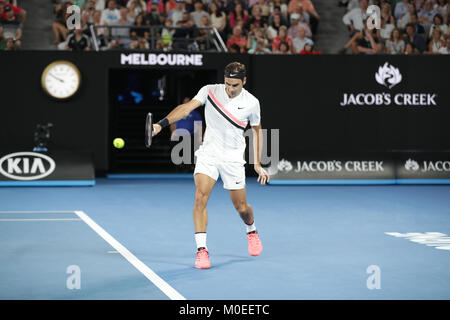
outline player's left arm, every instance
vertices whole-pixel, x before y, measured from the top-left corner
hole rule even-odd
[[[254,170],[258,173],[258,177],[257,181],[264,185],[269,182],[270,178],[269,174],[262,168],[261,163],[261,157],[263,145],[263,139],[262,128],[261,123],[257,124],[259,125],[251,126],[253,135],[254,161]]]

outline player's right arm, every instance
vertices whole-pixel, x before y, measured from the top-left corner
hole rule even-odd
[[[174,123],[182,119],[187,117],[192,111],[203,104],[204,104],[204,101],[200,101],[203,99],[199,99],[197,94],[197,96],[193,98],[193,99],[186,103],[182,104],[179,105],[175,108],[164,118],[168,120],[169,125]],[[153,124],[153,132],[152,136],[154,136],[158,134],[162,129],[162,125],[155,123],[157,124]],[[202,92],[203,88],[199,91]]]
[[[193,110],[202,105],[206,102],[208,94],[210,87],[207,85],[202,87],[194,98],[188,102],[183,104],[179,105],[168,114],[164,119],[159,122],[163,122],[162,125],[158,124],[153,124],[153,132],[152,136],[154,136],[161,131],[163,126],[166,126],[176,122],[188,116],[191,112]]]

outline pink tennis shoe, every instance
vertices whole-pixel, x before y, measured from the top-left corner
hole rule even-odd
[[[209,254],[207,249],[201,249],[197,251],[197,257],[195,263],[195,267],[199,269],[207,269],[211,267],[209,258]]]
[[[263,247],[258,235],[259,234],[255,231],[252,232],[248,233],[247,232],[248,246],[248,251],[251,256],[259,256],[262,251]]]

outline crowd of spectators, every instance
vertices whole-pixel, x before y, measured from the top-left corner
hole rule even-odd
[[[59,49],[72,50],[93,50],[93,40],[90,25],[96,26],[96,43],[100,50],[123,49],[150,49],[169,50],[176,49],[203,50],[207,49],[206,43],[213,35],[212,30],[203,27],[214,27],[230,53],[265,54],[320,54],[314,48],[314,42],[320,18],[311,0],[108,0],[54,0],[55,20],[53,24],[54,42]],[[69,30],[65,22],[68,18],[67,7],[74,4],[81,8],[81,31]],[[154,27],[145,29],[146,25]]]
[[[448,54],[450,50],[450,7],[447,0],[359,0],[339,1],[339,5],[346,7],[346,12],[343,18],[343,22],[349,29],[349,40],[339,52],[343,54],[350,52],[356,54]],[[377,5],[380,9],[381,16],[379,28],[368,28],[373,22],[367,9],[371,5]]]
[[[16,0],[0,0],[0,50],[5,50],[9,51],[16,50],[20,49],[22,44],[21,41],[22,35],[23,25],[26,19],[26,11],[19,7]]]

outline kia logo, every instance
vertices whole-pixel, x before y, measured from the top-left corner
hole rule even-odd
[[[56,166],[54,160],[48,156],[39,153],[29,152],[19,152],[15,153],[9,154],[0,159],[0,173],[6,177],[16,180],[37,180],[48,176],[54,171]]]

